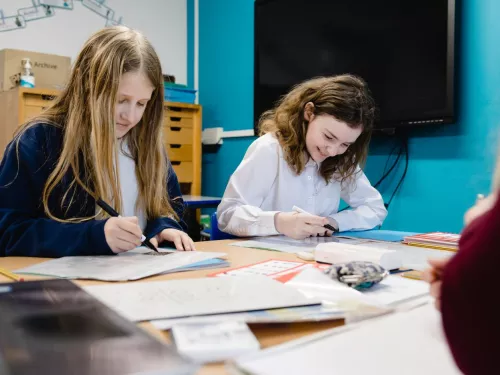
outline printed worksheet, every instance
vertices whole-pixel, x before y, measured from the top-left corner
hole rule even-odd
[[[136,283],[88,286],[83,288],[102,302],[132,321],[139,321],[227,313],[321,304],[321,300],[314,298],[308,298],[294,288],[285,285],[268,277],[254,275],[252,276],[191,279]]]
[[[148,254],[136,254],[132,253],[125,256],[78,256],[64,257],[47,261],[15,271],[16,273],[41,275],[61,278],[80,279],[91,279],[107,281],[119,281],[136,280],[179,268],[183,267],[209,259],[224,257],[226,253],[210,252],[186,251],[172,252],[165,252],[162,256],[152,256]],[[152,252],[155,255],[158,253]]]

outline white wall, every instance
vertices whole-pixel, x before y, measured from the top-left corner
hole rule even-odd
[[[107,0],[105,4],[115,11],[115,19],[123,15],[123,23],[128,26],[139,30],[145,34],[155,48],[161,61],[164,74],[171,74],[175,76],[178,83],[187,83],[187,11],[186,0]],[[26,28],[7,32],[0,32],[0,49],[11,48],[70,56],[73,61],[86,39],[94,32],[104,27],[106,20],[82,5],[80,1],[74,1],[74,10],[55,9],[55,15],[49,18],[28,22]],[[6,16],[16,15],[19,8],[32,6],[32,0],[0,0],[0,7]]]

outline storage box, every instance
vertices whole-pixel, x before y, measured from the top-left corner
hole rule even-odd
[[[61,89],[66,83],[69,76],[71,61],[70,57],[27,51],[11,49],[0,50],[0,91],[6,91],[16,86],[16,82],[22,70],[21,61],[24,58],[29,58],[32,66],[32,70],[35,77],[35,87],[40,88],[46,88]]]
[[[164,96],[165,101],[174,102],[180,102],[194,104],[195,102],[196,94],[197,90],[190,89],[183,85],[165,83]]]

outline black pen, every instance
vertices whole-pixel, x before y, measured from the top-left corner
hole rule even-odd
[[[339,230],[331,225],[329,224],[324,224],[323,227],[335,233],[339,232]],[[292,209],[297,212],[310,215],[313,215],[308,212],[294,205]]]
[[[111,216],[116,217],[120,217],[122,216],[109,205],[100,198],[96,201],[96,202],[98,206],[99,206],[106,212]],[[143,235],[141,235],[141,244],[157,252],[158,252],[157,248]]]

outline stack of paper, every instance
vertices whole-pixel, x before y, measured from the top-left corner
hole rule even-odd
[[[314,253],[314,259],[319,262],[334,264],[351,262],[356,261],[364,261],[377,264],[389,271],[402,267],[402,258],[400,254],[394,250],[375,248],[366,246],[341,243],[318,244]]]
[[[157,329],[166,330],[179,323],[200,324],[207,324],[231,321],[242,321],[253,324],[260,323],[276,323],[309,322],[343,319],[350,322],[357,321],[394,311],[395,308],[408,307],[420,304],[428,298],[429,287],[425,282],[407,279],[399,276],[390,276],[381,283],[363,292],[358,291],[330,278],[322,272],[312,267],[307,267],[296,273],[285,274],[286,278],[276,278],[281,281],[301,292],[307,297],[323,301],[321,305],[298,307],[290,307],[278,309],[254,311],[237,313],[210,315],[157,320],[152,323]],[[243,272],[241,276],[232,276],[231,279],[250,277],[248,272]],[[276,274],[272,273],[266,276],[275,279]]]
[[[331,265],[325,264],[314,263],[299,261],[292,261],[276,259],[270,259],[265,261],[260,262],[213,273],[208,275],[217,277],[228,276],[241,276],[258,275],[267,276],[282,282],[286,282],[307,268],[314,267],[323,270],[329,267]]]
[[[259,342],[245,323],[238,321],[230,321],[228,322],[221,322],[214,324],[185,324],[175,325],[172,329],[172,335],[178,352],[184,356],[198,363],[214,362],[221,361],[258,351],[261,348]]]
[[[403,243],[410,245],[433,248],[436,249],[449,250],[456,251],[458,248],[458,244],[460,239],[460,235],[451,233],[435,232],[420,234],[405,237]]]
[[[269,278],[261,276],[208,278],[176,280],[157,282],[88,286],[83,288],[102,302],[132,321],[139,321],[216,314],[298,306],[317,305],[322,302],[318,299],[305,297],[299,291]]]
[[[424,270],[429,267],[428,260],[431,259],[444,259],[453,256],[455,253],[451,251],[434,249],[418,246],[412,246],[402,243],[396,243],[367,240],[358,240],[358,243],[350,242],[355,245],[359,244],[365,247],[370,247],[378,249],[384,249],[397,251],[402,260],[403,267],[416,270]]]
[[[190,317],[155,320],[151,322],[158,330],[168,330],[177,324],[212,324],[221,322],[238,321],[255,324],[312,322],[340,320],[345,318],[345,311],[337,306],[330,304],[323,304],[319,305],[281,308],[234,313],[209,315]]]
[[[190,252],[173,251],[159,256],[153,256],[132,253],[125,256],[80,256],[64,257],[44,262],[15,271],[16,273],[41,275],[61,278],[82,279],[91,279],[107,281],[120,281],[135,280],[167,272],[176,272],[179,268],[184,270],[205,261],[216,258],[224,257],[226,253],[188,251]]]
[[[424,296],[429,294],[429,285],[425,282],[394,275],[389,276],[371,288],[359,291],[330,278],[321,271],[329,266],[327,265],[314,264],[297,261],[270,260],[250,265],[217,272],[208,276],[230,276],[235,277],[239,276],[260,275],[269,277],[292,286],[307,295],[313,297],[320,298],[324,301],[337,304],[341,300],[347,300],[362,302],[370,305],[381,306],[395,306],[406,301]]]
[[[174,273],[188,271],[192,271],[205,269],[222,268],[227,267],[231,264],[226,260],[218,258],[209,259],[194,263],[163,272],[162,274]]]
[[[456,250],[451,245],[447,247],[442,245],[438,246],[422,243],[418,246],[411,246],[407,244],[395,241],[385,241],[348,237],[339,235],[332,237],[314,237],[300,241],[291,239],[284,236],[277,236],[257,238],[249,241],[237,241],[230,244],[232,246],[270,250],[290,253],[309,252],[313,252],[317,245],[335,242],[351,245],[357,245],[379,249],[392,250],[397,251],[404,268],[419,270],[425,270],[428,266],[428,259],[433,258],[449,258],[455,254],[448,250]],[[459,235],[448,235],[452,238]],[[369,231],[374,233],[383,231]],[[413,236],[408,236],[405,238],[413,238]],[[415,245],[412,241],[411,245]]]
[[[398,276],[393,275],[389,276],[371,288],[358,291],[332,279],[319,270],[312,268],[307,268],[285,284],[295,288],[309,297],[322,299],[323,303],[338,304],[345,307],[345,302],[354,302],[368,305],[386,307],[395,307],[399,304],[407,301],[425,296],[429,294],[429,285],[425,282],[417,280],[413,280]]]
[[[392,314],[360,323],[330,330],[295,341],[265,350],[255,354],[243,357],[230,365],[232,373],[250,374],[299,375],[314,373],[315,375],[352,374],[418,375],[425,374],[456,375],[461,374],[453,361],[441,328],[440,316],[431,303],[407,312]]]
[[[340,232],[333,235],[339,238],[350,238],[365,239],[381,241],[388,242],[401,242],[405,236],[417,235],[417,233],[413,232],[409,232],[395,231],[374,229],[373,230],[357,231],[352,231]]]
[[[332,237],[309,237],[303,240],[297,240],[284,236],[270,236],[266,237],[258,237],[251,240],[234,242],[230,244],[232,246],[277,251],[289,253],[296,253],[304,251],[313,251],[318,244],[332,242],[338,242],[339,239]]]

